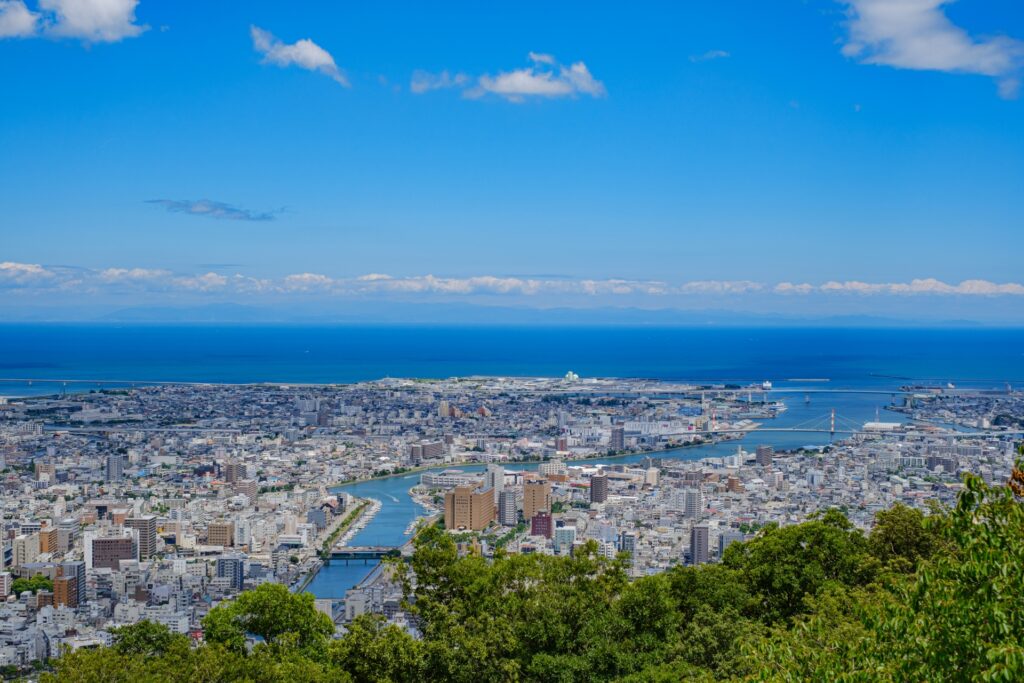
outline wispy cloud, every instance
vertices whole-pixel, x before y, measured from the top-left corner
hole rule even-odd
[[[864,63],[907,69],[983,75],[997,79],[999,95],[1010,99],[1018,94],[1020,72],[1024,63],[1024,42],[1005,36],[974,37],[951,21],[942,9],[953,0],[841,0],[848,9],[848,37],[842,48],[843,54]]]
[[[788,282],[779,283],[774,288],[775,292],[781,294],[811,294],[815,293],[869,295],[942,295],[977,296],[1024,296],[1024,285],[1017,283],[997,283],[980,279],[965,280],[958,283],[948,283],[933,278],[913,279],[908,282],[873,283],[858,281],[829,281],[817,286],[806,283],[795,284]]]
[[[460,73],[451,74],[448,70],[437,73],[432,73],[418,69],[413,74],[410,81],[410,91],[416,94],[422,94],[434,90],[466,87],[470,80],[466,74]]]
[[[698,55],[691,55],[688,60],[693,63],[698,63],[731,57],[730,53],[724,50],[716,49],[714,50],[710,50]]]
[[[583,95],[598,98],[608,95],[604,84],[593,76],[584,62],[579,61],[567,66],[559,63],[554,56],[546,53],[528,52],[529,63],[526,67],[473,77],[460,73],[452,74],[446,70],[438,73],[419,71],[414,72],[409,88],[413,93],[420,94],[433,90],[457,88],[462,90],[464,98],[477,99],[491,95],[518,103],[531,99],[575,98]]]
[[[0,287],[25,292],[132,292],[250,295],[270,295],[288,297],[434,296],[443,297],[524,297],[544,302],[547,297],[575,297],[581,300],[622,300],[648,297],[663,302],[708,299],[742,300],[746,297],[818,296],[963,297],[1024,297],[1024,284],[973,279],[951,284],[931,277],[904,282],[827,281],[820,284],[784,282],[773,284],[748,280],[693,280],[677,282],[621,278],[566,278],[490,275],[451,277],[432,275],[395,276],[377,272],[351,277],[335,277],[324,273],[304,272],[269,278],[215,272],[177,273],[169,270],[137,267],[112,267],[98,270],[7,261],[0,263]]]
[[[137,23],[135,15],[138,0],[39,0],[37,11],[30,10],[24,0],[0,0],[0,38],[26,38],[36,36],[79,39],[87,43],[118,42],[124,39],[137,36],[148,30],[148,26]]]
[[[345,87],[349,87],[350,83],[344,73],[336,64],[331,54],[308,38],[289,44],[281,41],[268,31],[253,25],[250,29],[254,49],[263,55],[263,62],[283,67],[294,66],[323,74]]]
[[[238,207],[222,202],[206,199],[190,200],[153,199],[146,202],[162,206],[168,211],[175,213],[182,213],[222,220],[253,221],[268,221],[273,220],[278,212],[274,211],[264,212],[255,211]]]

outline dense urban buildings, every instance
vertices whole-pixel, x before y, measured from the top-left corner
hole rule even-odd
[[[355,533],[372,522],[383,502],[355,499],[334,485],[413,470],[409,493],[436,523],[455,535],[461,552],[491,556],[496,552],[571,555],[586,543],[608,558],[625,553],[631,577],[653,575],[675,566],[719,561],[730,545],[751,537],[765,524],[791,525],[829,508],[842,509],[859,528],[869,528],[876,512],[899,502],[914,507],[953,502],[965,471],[995,482],[1007,477],[1013,460],[1013,415],[1024,414],[1022,394],[909,390],[890,407],[898,417],[913,416],[917,426],[877,420],[826,446],[793,450],[729,444],[787,409],[755,387],[698,386],[637,380],[585,379],[477,378],[436,381],[388,380],[334,387],[166,385],[0,402],[2,564],[0,574],[0,665],[21,667],[70,649],[110,643],[112,628],[149,619],[180,633],[196,634],[210,607],[265,582],[280,583],[302,591],[333,551],[344,551]],[[368,611],[416,633],[401,607],[401,587],[383,571],[344,595],[317,604],[340,625]],[[667,448],[714,443],[717,455],[653,457]],[[14,594],[16,579],[36,580],[35,589]],[[952,434],[942,426],[951,422],[977,431]]]

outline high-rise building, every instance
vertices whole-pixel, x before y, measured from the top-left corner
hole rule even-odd
[[[216,545],[225,547],[232,546],[234,541],[234,524],[228,520],[221,522],[212,522],[208,525],[207,542],[210,545]]]
[[[539,511],[550,512],[551,508],[551,486],[549,482],[543,481],[534,481],[524,483],[523,515],[525,520],[530,521]]]
[[[156,515],[142,515],[137,517],[132,517],[125,520],[125,527],[136,530],[138,534],[139,559],[144,560],[151,558],[156,553],[156,542],[157,538],[156,529]]]
[[[39,539],[40,553],[55,553],[59,552],[59,532],[57,527],[49,527],[42,529],[39,533]]]
[[[515,491],[510,490],[506,490],[499,493],[498,510],[498,522],[504,526],[516,526],[518,523],[518,509]]]
[[[544,511],[540,511],[530,519],[531,535],[538,536],[542,536],[549,539],[552,537],[553,521],[550,512]]]
[[[701,517],[703,513],[703,495],[701,489],[696,488],[692,489],[685,489],[683,492],[683,512],[686,517],[695,518]]]
[[[612,427],[610,440],[609,444],[609,448],[614,451],[621,451],[625,449],[625,431],[623,427]]]
[[[451,414],[450,406],[448,400],[440,400],[438,407],[438,417],[444,418],[448,418]]]
[[[123,472],[124,460],[122,455],[114,453],[107,456],[105,466],[105,480],[109,483],[117,483],[123,481]]]
[[[77,577],[73,576],[58,576],[53,583],[54,605],[64,605],[73,608],[78,607],[79,603],[78,598]]]
[[[557,554],[566,554],[570,553],[576,540],[576,535],[577,529],[573,526],[562,526],[554,528],[553,537],[553,545],[554,549]]]
[[[12,566],[21,566],[36,561],[40,552],[40,537],[38,533],[23,534],[16,537],[13,542],[12,562]]]
[[[621,533],[619,541],[619,548],[622,552],[626,552],[634,556],[636,549],[636,544],[637,538],[635,532],[627,532],[625,531]]]
[[[240,494],[244,495],[249,498],[250,503],[255,503],[258,493],[258,484],[256,480],[252,479],[245,479],[238,481],[235,485],[235,490]]]
[[[78,605],[84,604],[86,600],[86,564],[82,561],[70,561],[60,564],[59,571],[62,576],[74,578],[77,595],[76,600]]]
[[[692,566],[707,563],[709,560],[709,527],[701,525],[700,526],[695,526],[691,529],[690,550],[690,557]]]
[[[216,575],[218,578],[229,577],[231,587],[237,590],[242,590],[244,583],[244,558],[240,556],[225,556],[216,559]]]
[[[470,486],[459,486],[445,494],[445,527],[450,530],[461,528],[475,530],[482,530],[495,520],[495,504],[493,492],[488,488],[474,488]]]
[[[774,453],[773,447],[769,445],[758,445],[756,449],[756,461],[757,465],[764,467],[770,466],[772,464]]]
[[[222,467],[222,473],[224,481],[228,483],[235,483],[245,478],[246,474],[246,469],[244,465],[234,461],[225,463]]]
[[[500,465],[491,463],[487,465],[484,482],[484,486],[492,489],[495,498],[495,502],[499,503],[500,495],[504,490],[505,479],[504,468]]]
[[[12,593],[13,578],[12,574],[9,572],[0,572],[0,599],[4,599]]]
[[[131,535],[115,537],[91,537],[87,535],[86,540],[87,546],[87,562],[91,568],[107,568],[115,570],[120,569],[120,561],[137,559],[135,538]]]
[[[590,498],[590,503],[603,503],[607,501],[608,495],[608,477],[604,474],[596,474],[591,477]]]

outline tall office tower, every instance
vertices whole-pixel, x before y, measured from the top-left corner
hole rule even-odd
[[[551,486],[549,482],[543,481],[525,482],[524,487],[523,511],[524,519],[528,521],[532,519],[538,512],[550,512],[551,508]]]
[[[623,427],[613,427],[611,430],[611,435],[609,444],[609,448],[614,451],[620,451],[625,449],[625,431]]]
[[[143,516],[128,518],[125,522],[125,527],[136,530],[138,533],[139,560],[145,560],[151,558],[156,552],[156,515],[141,515]]]
[[[608,479],[607,475],[601,474],[596,474],[591,477],[590,498],[590,503],[603,503],[607,501],[608,495]]]
[[[690,551],[691,565],[697,565],[709,562],[709,528],[706,526],[696,526],[691,529]]]
[[[756,461],[757,465],[765,467],[769,466],[772,464],[774,453],[773,447],[769,445],[759,445],[756,449]]]
[[[38,533],[31,534],[23,534],[16,537],[13,541],[12,566],[20,566],[31,563],[36,561],[40,552],[40,538]]]
[[[135,539],[130,535],[115,537],[95,537],[87,533],[85,538],[86,562],[90,568],[107,568],[117,571],[120,567],[120,561],[137,559]]]
[[[209,545],[217,545],[225,547],[232,546],[234,541],[234,524],[228,520],[221,522],[211,522],[208,526],[207,541]]]
[[[440,400],[438,408],[438,417],[445,418],[449,417],[451,413],[449,402],[446,400]]]
[[[504,490],[505,479],[503,466],[495,464],[488,464],[485,475],[484,486],[492,489],[494,493],[496,504],[500,499],[500,495]]]
[[[59,551],[59,532],[57,527],[48,527],[42,529],[39,533],[40,553],[55,553]]]
[[[230,585],[237,590],[242,590],[244,583],[244,558],[240,556],[225,556],[216,559],[216,577],[221,578],[226,577],[230,578]]]
[[[58,576],[53,583],[54,605],[64,605],[75,609],[79,604],[78,599],[77,578],[73,576]]]
[[[122,455],[118,454],[109,454],[106,459],[106,463],[105,480],[109,483],[117,483],[123,481],[123,472],[124,460]]]
[[[701,489],[688,489],[684,490],[684,507],[683,512],[686,517],[695,518],[699,518],[703,513],[703,495]]]
[[[620,538],[619,549],[624,552],[628,552],[631,556],[635,555],[637,538],[635,532],[627,532],[625,531],[621,533]]]
[[[84,561],[69,561],[61,564],[59,570],[62,576],[74,578],[76,582],[76,600],[78,605],[84,604],[86,599],[86,566]]]
[[[550,513],[546,511],[540,511],[530,519],[531,535],[538,536],[542,536],[549,539],[552,537],[553,521]]]
[[[225,482],[230,483],[235,483],[245,478],[246,474],[246,469],[243,464],[235,462],[226,462],[222,468],[222,472]]]
[[[518,512],[516,496],[514,491],[510,490],[506,490],[499,493],[498,510],[499,523],[505,526],[516,526],[518,523]]]
[[[445,494],[445,505],[444,509],[445,527],[450,530],[461,528],[475,530],[482,530],[495,520],[495,504],[493,494],[489,488],[474,488],[470,486],[459,486]]]

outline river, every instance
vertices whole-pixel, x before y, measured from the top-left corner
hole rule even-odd
[[[359,498],[373,498],[381,501],[382,507],[370,523],[350,540],[350,546],[370,545],[399,546],[409,539],[404,533],[414,519],[425,514],[425,510],[411,499],[407,491],[419,481],[420,473],[352,483],[336,487],[335,492],[346,492]],[[765,426],[786,427],[824,420],[834,407],[841,422],[851,421],[859,425],[878,417],[884,421],[906,421],[902,414],[884,410],[892,398],[885,394],[808,394],[811,403],[805,403],[805,395],[798,393],[780,393],[769,398],[784,400],[789,408],[774,420],[764,421]],[[636,454],[591,460],[587,464],[639,462],[646,457],[694,460],[733,453],[741,444],[747,451],[759,444],[769,444],[779,450],[828,444],[830,439],[828,434],[796,432],[755,432],[740,439],[709,445],[669,450],[651,454]],[[335,562],[322,568],[306,589],[320,598],[340,598],[373,570],[374,564]],[[536,464],[506,465],[509,470],[526,470],[536,468]],[[452,467],[464,471],[480,471],[483,465]],[[820,390],[829,386],[825,384],[813,387]]]

